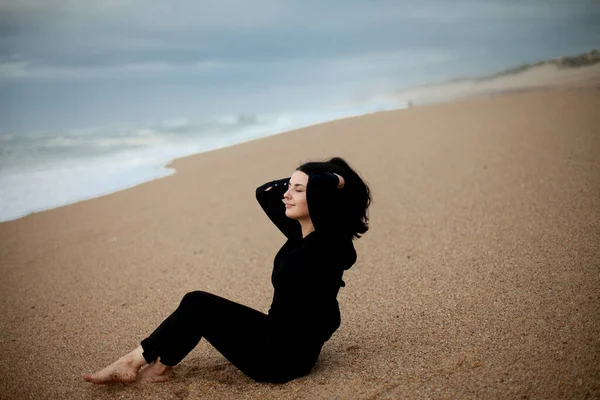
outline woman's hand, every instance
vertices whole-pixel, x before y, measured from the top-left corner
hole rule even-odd
[[[339,183],[337,187],[338,188],[340,189],[344,187],[345,181],[343,177],[342,176],[335,173],[334,173],[338,178],[339,179]]]

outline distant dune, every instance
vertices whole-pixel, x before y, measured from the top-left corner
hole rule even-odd
[[[574,56],[565,56],[530,64],[526,64],[487,76],[472,78],[462,78],[442,83],[422,86],[396,92],[393,96],[395,101],[403,101],[412,105],[417,105],[433,103],[484,95],[523,90],[569,86],[594,86],[600,84],[600,51],[595,49],[588,52]]]
[[[600,50],[595,49],[575,56],[565,56],[530,64],[524,64],[515,68],[511,68],[509,69],[490,76],[478,78],[475,80],[485,80],[494,79],[498,77],[518,74],[529,70],[533,68],[544,66],[554,66],[559,69],[568,68],[576,68],[594,65],[600,62]]]

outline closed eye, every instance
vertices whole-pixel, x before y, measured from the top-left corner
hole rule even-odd
[[[297,192],[299,192],[301,191],[296,189],[299,187],[304,187],[304,185],[298,183],[293,185]],[[290,187],[292,186],[291,182],[288,181],[288,186]]]

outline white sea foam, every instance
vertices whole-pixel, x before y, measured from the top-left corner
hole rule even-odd
[[[179,157],[212,150],[322,122],[387,109],[402,108],[403,104],[382,104],[354,107],[343,107],[325,112],[313,113],[302,112],[272,115],[225,115],[209,120],[193,122],[185,118],[163,121],[148,127],[94,128],[65,132],[30,135],[0,134],[0,221],[11,220],[33,213],[112,193],[145,182],[170,175],[175,172],[165,167],[172,160]]]

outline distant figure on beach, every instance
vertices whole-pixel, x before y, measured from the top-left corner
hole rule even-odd
[[[283,383],[307,374],[315,364],[324,344],[340,326],[340,309],[336,298],[340,287],[345,286],[342,274],[356,262],[357,255],[352,242],[369,230],[367,210],[372,201],[369,187],[343,158],[335,157],[325,162],[307,162],[298,167],[290,177],[265,183],[256,189],[256,198],[268,217],[288,239],[275,256],[271,280],[274,287],[274,295],[268,315],[253,309],[207,292],[195,291],[185,294],[176,310],[168,317],[134,350],[100,371],[92,374],[83,374],[83,380],[99,384],[114,382],[163,382],[169,379],[175,366],[204,338],[247,376],[259,382]]]

